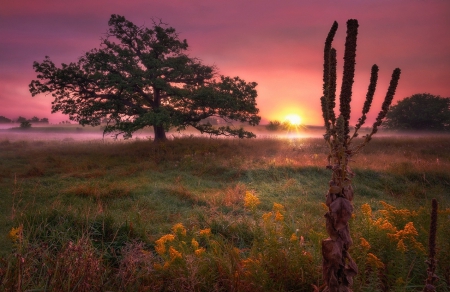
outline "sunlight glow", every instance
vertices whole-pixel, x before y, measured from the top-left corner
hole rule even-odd
[[[300,116],[299,116],[295,114],[290,114],[285,117],[285,122],[288,122],[290,125],[295,126],[299,126],[301,124],[301,120]]]

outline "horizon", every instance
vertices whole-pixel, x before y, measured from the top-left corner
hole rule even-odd
[[[447,16],[450,6],[449,1],[398,1],[394,3],[384,0],[373,3],[362,3],[348,0],[338,4],[319,1],[313,3],[289,1],[279,4],[268,1],[261,3],[229,1],[212,3],[201,0],[188,3],[178,0],[150,3],[138,0],[129,5],[116,2],[107,2],[60,3],[53,0],[46,0],[38,4],[32,1],[26,0],[26,5],[15,3],[7,3],[0,13],[0,100],[2,104],[0,115],[12,119],[22,116],[28,119],[32,117],[47,118],[53,124],[68,120],[68,116],[59,113],[51,114],[52,95],[31,97],[27,86],[36,76],[32,67],[33,61],[42,61],[47,54],[58,67],[62,63],[75,62],[83,53],[99,46],[101,38],[108,28],[107,22],[111,14],[123,15],[137,25],[150,26],[152,19],[158,19],[175,28],[181,39],[186,39],[189,45],[189,56],[201,59],[205,65],[215,65],[220,74],[240,77],[249,82],[257,82],[259,116],[263,118],[261,125],[273,120],[283,121],[288,115],[297,114],[305,125],[322,125],[320,99],[322,88],[323,47],[327,33],[335,20],[340,24],[334,43],[338,56],[338,78],[337,95],[339,95],[342,73],[346,23],[347,19],[353,18],[359,20],[359,28],[355,78],[353,93],[351,123],[355,124],[359,117],[369,81],[370,68],[374,63],[380,67],[379,80],[372,107],[366,125],[372,124],[379,111],[393,70],[398,67],[403,71],[393,104],[406,97],[419,93],[428,93],[445,97],[450,97],[449,71],[450,61],[450,20]]]

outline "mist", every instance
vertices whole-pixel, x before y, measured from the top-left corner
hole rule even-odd
[[[77,124],[59,125],[34,125],[28,129],[21,129],[20,124],[14,123],[10,124],[0,124],[0,140],[18,141],[22,140],[33,141],[43,141],[47,140],[68,142],[73,141],[122,141],[145,140],[153,140],[154,136],[153,130],[151,127],[135,132],[131,139],[124,140],[121,135],[117,136],[112,133],[103,134],[102,127],[83,127]],[[252,131],[256,135],[256,139],[296,139],[323,138],[324,131],[323,127],[317,126],[302,126],[296,129],[272,131],[266,130],[264,124],[256,127],[246,127],[246,130]],[[407,131],[396,131],[381,129],[377,133],[374,139],[378,137],[420,137],[424,138],[428,137],[445,136],[449,136],[450,133],[441,132]],[[189,129],[182,131],[171,130],[166,133],[168,140],[180,138],[199,137],[217,139],[239,139],[234,137],[216,136],[211,136],[208,134],[203,134],[194,129]],[[369,128],[360,129],[358,137],[362,137],[370,132]],[[349,135],[352,135],[352,130]]]

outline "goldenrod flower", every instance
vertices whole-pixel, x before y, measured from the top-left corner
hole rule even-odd
[[[159,239],[155,241],[156,244],[155,249],[157,253],[161,255],[165,253],[166,251],[165,243],[168,242],[173,241],[175,238],[176,237],[172,234],[166,234]]]
[[[367,217],[371,217],[372,215],[372,210],[369,204],[366,203],[361,206],[362,213]]]
[[[194,237],[191,242],[191,246],[195,249],[198,249],[199,245],[199,244],[195,239]]]
[[[397,250],[402,251],[400,252],[405,253],[407,250],[407,248],[405,244],[404,243],[403,239],[399,240],[399,241],[397,245]]]
[[[395,209],[395,207],[383,201],[380,201],[380,202],[386,210],[387,210],[391,211]]]
[[[178,223],[176,224],[172,227],[172,229],[173,233],[178,234],[182,234],[180,235],[186,236],[186,230],[183,224],[182,223]]]
[[[394,210],[391,212],[395,215],[401,216],[403,217],[407,217],[412,215],[411,211],[410,211],[406,209],[401,209],[399,210]]]
[[[294,233],[293,233],[290,238],[290,241],[295,242],[299,240],[298,236]]]
[[[9,231],[8,235],[13,242],[18,242],[22,241],[23,237],[23,225],[18,226],[20,227],[14,228],[14,227]]]
[[[162,243],[157,243],[157,245],[155,247],[156,252],[160,255],[164,254],[166,251],[165,245],[163,243],[161,244]]]
[[[199,234],[205,236],[207,236],[211,234],[211,229],[209,228],[205,229],[203,229],[199,231]]]
[[[376,268],[383,269],[384,267],[384,263],[375,255],[371,253],[368,253],[367,256],[367,262],[372,265],[376,267]]]
[[[362,236],[360,239],[361,243],[360,244],[363,248],[367,249],[367,250],[371,248],[371,246],[369,242],[365,239]]]
[[[182,255],[181,252],[177,251],[174,247],[170,246],[169,250],[169,254],[172,261],[178,258],[182,259]]]
[[[283,221],[284,219],[284,217],[278,210],[275,215],[275,220],[278,221]]]
[[[405,225],[404,229],[405,235],[412,235],[417,236],[418,234],[418,233],[414,226],[413,222],[409,222]]]
[[[253,209],[260,204],[260,202],[259,198],[255,195],[248,191],[247,190],[244,199],[244,206],[247,208]]]
[[[273,214],[272,212],[270,212],[263,214],[262,217],[264,221],[267,221],[272,218]]]
[[[202,247],[200,248],[195,250],[195,253],[197,256],[201,256],[206,250],[206,249]]]
[[[159,242],[164,243],[173,241],[175,238],[176,237],[172,234],[165,234],[167,235],[163,235],[160,239],[156,240],[157,245]]]
[[[279,211],[281,212],[285,210],[285,208],[282,204],[276,203],[274,203],[273,206],[273,211]]]

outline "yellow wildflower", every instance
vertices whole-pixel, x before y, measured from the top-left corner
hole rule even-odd
[[[207,236],[211,234],[211,229],[209,228],[205,229],[203,229],[199,231],[199,234],[202,235]]]
[[[397,232],[397,231],[396,227],[392,225],[389,221],[385,219],[380,218],[373,222],[373,226],[374,225],[379,228],[383,230],[386,230],[390,232]]]
[[[273,214],[272,212],[270,212],[263,214],[262,217],[264,221],[267,221],[272,218]]]
[[[403,239],[399,240],[399,241],[397,245],[397,250],[402,251],[400,252],[405,253],[407,250],[407,248],[405,244],[404,243]]]
[[[278,203],[274,203],[273,206],[273,211],[279,211],[281,212],[285,210],[284,206],[283,205]]]
[[[322,202],[321,205],[324,210],[327,211],[329,210],[329,208],[326,204]]]
[[[290,238],[291,243],[292,242],[295,242],[299,240],[298,236],[294,233],[293,233]]]
[[[386,210],[387,210],[391,211],[395,209],[395,207],[383,201],[380,201],[380,202]]]
[[[156,244],[155,249],[157,253],[161,255],[165,253],[166,251],[165,243],[168,242],[173,241],[175,238],[176,237],[172,234],[168,234],[164,235],[159,239],[155,241]]]
[[[15,242],[22,241],[23,237],[23,225],[18,226],[20,227],[14,228],[14,227],[9,231],[8,235],[13,242]]]
[[[169,253],[171,260],[176,260],[174,259],[180,258],[180,259],[182,258],[182,254],[174,248],[175,247],[170,246],[169,251]]]
[[[157,245],[155,247],[156,252],[160,255],[164,254],[166,251],[165,245],[160,243],[157,243]]]
[[[405,226],[403,230],[400,230],[398,231],[394,234],[388,234],[388,236],[397,240],[400,240],[406,238],[413,238],[413,237],[418,235],[418,233],[414,226],[413,222],[408,222]]]
[[[178,223],[176,224],[172,227],[172,229],[173,233],[178,234],[182,234],[180,235],[186,236],[186,230],[183,224],[182,223]]]
[[[255,207],[260,204],[260,202],[259,198],[255,195],[248,191],[247,190],[244,199],[244,206],[251,209],[257,208]]]
[[[377,268],[382,269],[384,268],[384,264],[383,263],[377,256],[372,253],[368,253],[367,256],[367,262],[372,265],[376,267]]]
[[[409,210],[405,209],[401,209],[399,210],[394,210],[391,212],[395,215],[401,216],[402,217],[406,217],[411,216],[411,212]]]
[[[413,222],[409,222],[405,225],[404,229],[405,235],[412,235],[417,236],[418,234],[418,233],[414,226]]]
[[[202,247],[200,248],[195,250],[195,253],[197,256],[201,256],[206,250],[206,249]]]
[[[360,244],[363,248],[367,249],[367,250],[371,248],[371,246],[369,242],[365,239],[362,236],[360,239],[361,243]]]
[[[426,250],[424,246],[414,238],[413,239],[413,244],[416,249],[417,250],[423,253],[424,255],[426,252]]]
[[[160,239],[156,240],[157,245],[159,243],[164,243],[173,241],[175,238],[176,237],[172,234],[165,234],[167,235],[163,235]]]
[[[275,220],[278,221],[283,221],[284,219],[284,217],[278,210],[275,215]]]
[[[199,244],[195,239],[194,237],[191,242],[191,244],[194,249],[198,249],[199,245]]]
[[[372,210],[369,204],[366,203],[361,206],[362,213],[367,217],[371,217],[372,215]]]

